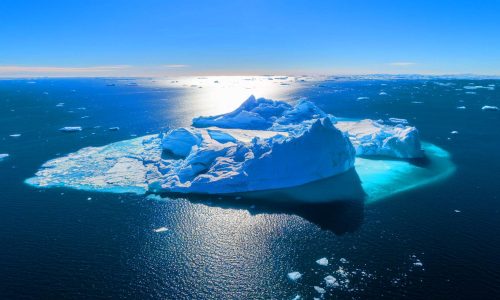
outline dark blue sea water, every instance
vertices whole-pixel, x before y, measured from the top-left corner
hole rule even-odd
[[[307,300],[320,295],[312,286],[325,287],[323,279],[327,274],[339,277],[339,267],[348,274],[349,282],[345,288],[327,289],[324,299],[496,299],[500,290],[500,129],[500,112],[481,111],[483,105],[500,105],[500,80],[326,80],[319,82],[288,81],[253,89],[246,86],[251,79],[239,78],[224,86],[224,80],[198,79],[195,84],[186,78],[177,80],[45,79],[0,81],[0,152],[11,156],[0,162],[0,299],[113,298],[177,299],[293,299],[297,294]],[[189,125],[191,118],[198,115],[226,112],[234,108],[252,93],[292,101],[305,96],[329,113],[344,117],[377,119],[391,117],[406,118],[419,129],[423,140],[436,144],[451,153],[457,171],[443,181],[406,192],[375,203],[352,202],[288,207],[249,203],[220,202],[213,199],[156,198],[127,194],[96,193],[63,189],[36,189],[23,183],[47,160],[90,146],[99,146],[172,127]],[[82,126],[84,131],[70,134],[57,131],[64,126]],[[296,283],[288,279],[287,272],[298,271],[304,274]],[[330,266],[320,266],[314,262],[321,257],[329,258]],[[153,228],[168,227],[167,232],[155,233]],[[463,89],[471,85],[489,88]],[[121,127],[118,131],[108,131],[108,127]]]

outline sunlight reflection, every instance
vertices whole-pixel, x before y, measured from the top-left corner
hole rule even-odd
[[[305,79],[293,77],[267,76],[211,76],[207,77],[190,77],[170,78],[158,80],[157,84],[163,87],[184,89],[188,94],[188,98],[180,104],[182,110],[191,110],[195,109],[199,115],[215,115],[231,111],[235,109],[252,94],[258,97],[270,98],[276,100],[290,100],[291,94],[304,85],[306,81]]]

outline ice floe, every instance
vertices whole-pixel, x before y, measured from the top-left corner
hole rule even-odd
[[[327,287],[338,287],[339,285],[339,283],[337,279],[331,275],[329,275],[324,278],[324,282],[325,281]]]
[[[314,286],[314,288],[317,292],[321,294],[325,294],[326,292],[326,290],[325,289],[318,286]]]
[[[329,263],[327,258],[326,257],[322,257],[324,258],[321,258],[317,260],[316,259],[316,263],[322,266],[328,266],[328,262]]]
[[[157,228],[153,230],[155,233],[159,233],[168,231],[168,228],[164,227],[161,227]]]
[[[299,272],[296,271],[292,272],[291,272],[287,274],[288,278],[293,281],[295,281],[301,278],[302,276],[303,275]]]
[[[59,131],[68,132],[73,132],[82,131],[82,127],[78,126],[66,126],[68,127],[63,127],[59,129]]]
[[[500,109],[496,106],[494,106],[486,105],[481,108],[484,111],[497,111]]]

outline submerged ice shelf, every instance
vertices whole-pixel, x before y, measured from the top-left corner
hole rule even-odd
[[[149,192],[165,192],[211,194],[238,194],[259,195],[259,192],[291,190],[298,201],[326,201],[349,197],[348,193],[338,192],[326,197],[303,197],[309,199],[300,199],[301,192],[297,189],[314,189],[319,186],[316,182],[327,182],[330,189],[349,190],[349,186],[359,185],[370,201],[381,199],[391,195],[444,177],[454,169],[446,151],[430,144],[421,144],[416,128],[400,122],[395,125],[390,122],[366,120],[358,121],[346,121],[327,114],[310,102],[302,101],[293,106],[283,102],[264,99],[256,99],[252,96],[233,112],[213,117],[201,117],[193,119],[193,127],[179,128],[157,135],[151,135],[114,143],[101,147],[89,147],[45,163],[34,177],[26,180],[28,184],[39,187],[64,187],[95,191],[144,193]],[[419,166],[411,163],[406,159],[423,157],[425,151],[427,165]],[[352,184],[344,180],[354,173]],[[334,183],[343,180],[342,184]]]

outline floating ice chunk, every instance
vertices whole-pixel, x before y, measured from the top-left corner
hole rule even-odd
[[[357,97],[357,100],[368,100],[369,98],[370,97],[362,96],[361,97]]]
[[[481,108],[484,111],[497,111],[500,109],[496,106],[492,106],[486,105]]]
[[[408,123],[409,122],[405,119],[397,118],[389,118],[389,121],[392,123],[396,124],[400,124],[407,125]]]
[[[9,158],[9,154],[0,154],[0,161],[1,161],[7,158],[8,156]]]
[[[454,212],[456,213],[460,213],[461,211],[457,209],[455,209]]]
[[[328,266],[328,259],[325,257],[319,259],[315,262],[318,264],[322,266]]]
[[[455,109],[461,110],[465,110],[466,108],[466,106],[459,106]]]
[[[423,264],[420,260],[416,259],[418,260],[412,264],[417,267],[422,267],[423,265]]]
[[[454,130],[455,131],[451,131],[450,133],[455,135],[459,133],[458,131]]]
[[[302,299],[300,295],[296,295],[292,300],[301,300]]]
[[[65,103],[59,103],[55,106],[58,107],[63,107]]]
[[[164,227],[161,227],[157,228],[153,230],[155,233],[159,233],[168,231],[168,228]]]
[[[344,258],[340,258],[340,260],[339,261],[344,264],[346,264],[350,262],[348,260]]]
[[[465,92],[465,94],[468,94],[473,95],[478,94],[476,92],[468,91],[469,92]]]
[[[109,130],[112,131],[117,131],[121,128],[119,127],[110,127]]]
[[[59,129],[59,131],[68,132],[73,132],[82,131],[82,127],[78,126],[66,126],[68,127],[63,127]]]
[[[490,90],[494,90],[494,85],[482,86],[468,85],[470,86],[464,86],[463,88],[468,90],[485,89]]]
[[[401,125],[393,126],[385,125],[376,121],[366,119],[359,121],[338,121],[336,127],[342,131],[347,133],[356,151],[356,156],[385,156],[401,158],[414,158],[423,156],[418,130],[414,127]]]
[[[15,138],[19,137],[22,135],[20,134],[11,134],[8,136]]]
[[[324,278],[327,287],[338,287],[339,285],[339,284],[338,280],[334,277],[330,275],[329,275]]]
[[[326,290],[325,289],[318,286],[314,286],[314,288],[317,292],[321,294],[325,294],[326,292]]]
[[[379,95],[389,95],[387,93],[382,91],[382,92],[379,93]]]
[[[293,281],[295,281],[301,278],[302,276],[303,275],[299,272],[296,271],[292,272],[291,272],[287,274],[288,278]]]
[[[178,128],[168,132],[163,136],[162,141],[162,146],[163,150],[167,150],[176,155],[180,156],[185,157],[189,155],[193,147],[201,144],[202,138],[201,133],[200,133],[188,128]]]

